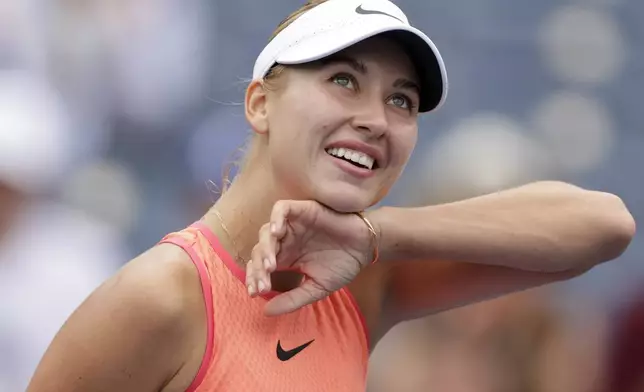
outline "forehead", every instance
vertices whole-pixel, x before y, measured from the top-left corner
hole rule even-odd
[[[367,39],[323,60],[323,62],[331,62],[336,58],[352,58],[368,66],[375,65],[389,73],[394,73],[398,76],[402,76],[414,80],[418,79],[416,75],[415,68],[410,58],[400,45],[393,39],[386,36],[382,35]]]

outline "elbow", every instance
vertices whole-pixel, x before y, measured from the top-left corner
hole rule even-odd
[[[582,225],[580,228],[590,230],[594,234],[586,238],[585,248],[592,253],[586,258],[593,261],[589,267],[614,259],[623,254],[630,244],[636,232],[636,221],[621,198],[613,194],[599,191],[587,190],[567,183],[552,181],[540,183],[543,187],[551,192],[562,196],[578,208],[579,218]]]
[[[594,225],[597,230],[598,244],[594,247],[595,255],[595,264],[605,262],[616,258],[623,254],[631,242],[636,232],[636,222],[624,203],[619,197],[612,194],[597,192],[593,192],[597,200],[592,209],[590,210],[596,213]]]
[[[628,247],[635,235],[636,231],[636,223],[634,218],[620,198],[614,195],[606,195],[611,201],[612,206],[610,210],[612,220],[607,223],[607,247],[610,252],[611,258],[615,258],[621,255]]]
[[[529,185],[533,191],[537,191],[556,205],[561,208],[561,214],[555,214],[566,218],[558,221],[565,234],[557,237],[561,249],[566,249],[554,263],[557,266],[552,269],[559,271],[570,271],[574,273],[583,273],[597,265],[617,258],[623,254],[631,243],[636,231],[636,222],[621,198],[613,194],[598,191],[588,190],[567,183],[555,181],[545,181]]]

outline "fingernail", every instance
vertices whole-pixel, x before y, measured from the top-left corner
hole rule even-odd
[[[255,292],[254,285],[251,283],[249,283],[247,287],[248,287],[248,292],[250,296],[251,296],[255,295],[256,291]]]
[[[266,287],[265,283],[264,283],[261,279],[258,284],[258,288],[260,293],[264,291]]]

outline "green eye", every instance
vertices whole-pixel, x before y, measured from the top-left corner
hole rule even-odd
[[[337,75],[332,78],[332,79],[334,83],[346,88],[353,89],[355,89],[353,78],[347,75]]]
[[[410,100],[406,97],[401,95],[397,95],[390,98],[389,102],[393,104],[394,106],[406,109],[410,109],[411,105]]]

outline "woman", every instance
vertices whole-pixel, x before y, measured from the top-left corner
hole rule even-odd
[[[258,59],[245,99],[245,115],[255,134],[239,176],[201,221],[178,233],[174,233],[132,261],[88,298],[61,329],[36,372],[28,391],[364,391],[369,349],[397,322],[506,293],[573,277],[597,264],[620,255],[634,234],[633,220],[618,197],[558,183],[541,183],[454,204],[416,209],[380,208],[364,216],[357,213],[381,200],[400,175],[416,142],[418,113],[434,110],[444,99],[447,87],[442,59],[428,38],[408,25],[404,13],[387,0],[332,0],[310,2],[285,20]],[[379,253],[379,261],[371,266],[374,253]]]

